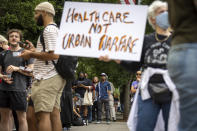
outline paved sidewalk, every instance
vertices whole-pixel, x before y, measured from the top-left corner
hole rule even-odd
[[[77,126],[79,127],[75,126],[72,126],[72,127],[70,131],[129,131],[128,126],[127,128],[126,122],[111,122],[110,126],[109,124],[108,126],[104,121],[100,124],[92,123],[87,126]]]

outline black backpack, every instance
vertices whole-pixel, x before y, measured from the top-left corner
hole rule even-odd
[[[75,71],[77,63],[78,58],[73,56],[68,56],[60,55],[58,60],[56,64],[54,60],[52,60],[52,62],[54,65],[56,69],[56,70],[60,76],[64,79],[68,80],[73,79],[75,79]],[[44,53],[46,48],[45,47],[44,37],[43,35],[44,29],[40,36],[40,41],[43,47],[43,48]],[[51,25],[57,26],[56,24],[48,24]],[[48,64],[48,61],[46,61],[46,64]]]

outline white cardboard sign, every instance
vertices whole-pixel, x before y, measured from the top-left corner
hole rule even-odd
[[[101,56],[108,55],[112,59],[116,59],[134,61],[139,61],[141,56],[142,49],[145,30],[147,14],[147,6],[137,5],[130,5],[108,4],[89,3],[71,2],[65,2],[63,13],[61,21],[59,34],[57,40],[55,52],[57,54],[75,56],[88,57],[92,57],[97,58]]]

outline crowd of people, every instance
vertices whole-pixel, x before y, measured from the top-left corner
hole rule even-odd
[[[70,84],[65,87],[65,93],[63,93],[62,100],[61,99],[62,105],[62,110],[61,114],[62,122],[62,128],[63,126],[65,131],[70,129],[72,125],[75,126],[81,126],[85,125],[86,126],[90,123],[95,122],[93,123],[99,124],[104,120],[106,124],[110,124],[111,121],[116,121],[116,111],[115,107],[114,100],[113,90],[115,90],[113,84],[107,80],[108,78],[107,74],[106,73],[102,73],[101,72],[100,77],[95,76],[92,80],[88,79],[88,74],[83,72],[80,72],[77,79],[72,81]],[[105,114],[106,117],[102,116]],[[104,103],[104,107],[103,109],[103,105]]]
[[[128,123],[130,130],[143,131],[168,131],[195,131],[197,128],[196,123],[197,119],[194,117],[197,115],[196,111],[196,96],[195,85],[196,79],[195,74],[196,70],[195,66],[197,62],[192,58],[196,57],[196,44],[197,40],[195,36],[197,35],[197,26],[196,22],[197,6],[196,0],[188,1],[176,0],[178,1],[168,0],[167,2],[155,1],[149,6],[148,13],[148,22],[156,32],[145,35],[141,58],[140,62],[129,62],[116,60],[115,62],[126,68],[128,71],[132,71],[142,70],[142,76],[138,84],[138,87],[130,113],[130,117]],[[110,61],[109,56],[101,56],[100,59],[107,62]],[[132,86],[131,91],[135,91]],[[191,80],[193,82],[185,81],[187,80]]]
[[[48,2],[42,2],[36,6],[34,17],[38,26],[43,26],[44,29],[37,42],[36,46],[26,39],[25,43],[21,42],[23,38],[22,32],[17,29],[10,29],[7,33],[7,39],[0,34],[0,124],[0,130],[5,131],[11,131],[15,125],[17,131],[54,131],[69,130],[72,125],[80,126],[87,125],[93,121],[99,125],[103,119],[107,125],[112,121],[116,121],[116,103],[118,98],[113,95],[115,89],[112,83],[108,81],[108,77],[106,73],[101,73],[99,77],[95,76],[92,80],[88,79],[88,73],[80,72],[77,79],[70,79],[65,80],[57,69],[57,64],[61,56],[54,54],[54,51],[58,35],[58,28],[54,21],[55,10],[52,4]],[[196,55],[197,29],[197,1],[168,0],[169,5],[165,2],[159,1],[155,1],[149,6],[148,13],[148,20],[155,32],[145,35],[141,58],[139,62],[132,62],[116,60],[115,62],[119,64],[129,71],[136,72],[136,81],[131,83],[131,102],[132,106],[128,123],[130,130],[137,131],[155,131],[159,130],[180,131],[193,131],[197,130],[196,107],[197,103],[195,85],[196,87],[196,77],[195,77],[197,61],[195,59]],[[101,56],[98,60],[109,62],[110,58],[107,56]],[[160,117],[162,118],[163,126],[158,126]],[[174,110],[179,113],[170,113]],[[76,64],[72,68],[76,69]],[[175,118],[173,122],[170,118]],[[105,113],[105,117],[101,116]]]
[[[77,102],[75,98],[75,102],[74,105],[76,111],[80,111],[77,113],[81,114],[82,117],[85,125],[87,125],[93,121],[96,121],[97,124],[101,123],[102,117],[102,105],[104,104],[106,117],[106,121],[109,125],[111,119],[112,120],[114,121],[116,120],[116,116],[115,111],[113,94],[112,89],[114,89],[114,87],[112,83],[107,81],[107,76],[105,73],[101,73],[100,77],[101,77],[99,82],[99,78],[95,76],[91,82],[91,80],[87,78],[87,74],[82,72],[80,72],[77,80],[74,81],[73,84],[72,88],[74,93],[74,95],[77,99]],[[89,103],[84,102],[85,96],[87,92],[91,93]],[[78,114],[75,115],[79,116]]]
[[[1,80],[0,87],[0,121],[0,129],[4,131],[11,131],[15,125],[16,130],[21,131],[44,131],[51,131],[49,130],[58,131],[62,130],[62,126],[66,131],[73,125],[80,126],[87,125],[93,121],[97,121],[97,123],[101,123],[102,117],[102,105],[104,102],[105,108],[106,120],[107,124],[110,124],[110,118],[114,121],[116,120],[113,93],[114,87],[112,83],[107,81],[107,75],[102,72],[100,82],[98,77],[96,77],[92,80],[88,79],[87,73],[80,72],[77,80],[71,80],[67,81],[60,76],[56,70],[53,62],[58,60],[59,56],[54,54],[54,50],[58,33],[58,29],[53,20],[55,13],[53,5],[48,2],[42,2],[35,7],[35,19],[38,25],[45,27],[42,35],[38,39],[37,47],[35,48],[33,44],[30,41],[26,40],[26,44],[21,42],[23,38],[21,30],[17,29],[10,29],[7,34],[8,41],[2,34],[0,37],[0,45],[1,53],[0,62],[1,72],[0,76]],[[88,93],[88,102],[83,102],[87,97],[83,98]],[[44,39],[45,49],[43,51],[43,44],[41,39]],[[59,112],[62,108],[62,113]]]

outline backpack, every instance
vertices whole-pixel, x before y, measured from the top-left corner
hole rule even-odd
[[[53,65],[54,65],[56,70],[58,73],[63,79],[68,80],[75,79],[75,71],[77,63],[78,58],[73,56],[71,56],[59,55],[59,58],[56,64],[54,60],[52,60]],[[40,41],[42,45],[43,49],[44,53],[46,49],[45,47],[44,36],[43,34],[44,30],[43,30],[40,36]],[[51,25],[57,26],[56,24],[48,24]],[[48,63],[48,61],[46,61],[46,66]]]
[[[72,123],[73,126],[84,126],[84,124],[82,118],[80,118],[76,115],[74,113],[74,117]]]

